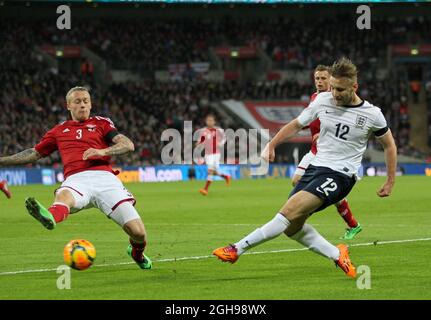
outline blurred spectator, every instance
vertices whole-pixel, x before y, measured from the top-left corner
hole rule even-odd
[[[414,104],[415,103],[419,103],[419,95],[421,88],[421,82],[417,80],[414,80],[410,82],[410,89],[412,93],[413,97]]]
[[[94,71],[94,67],[92,62],[84,58],[81,64],[81,73],[84,78],[87,77],[93,77]]]

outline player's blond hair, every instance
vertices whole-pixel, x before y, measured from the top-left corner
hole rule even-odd
[[[327,71],[329,74],[330,72],[330,67],[326,65],[319,64],[319,66],[318,64],[314,70],[314,73],[318,72]]]
[[[88,88],[86,87],[80,86],[76,86],[72,88],[67,92],[66,97],[66,102],[69,103],[70,97],[71,96],[73,92],[80,91],[85,91],[89,93],[90,95],[90,92]]]
[[[354,82],[355,83],[357,82],[358,72],[357,68],[355,64],[353,64],[351,60],[345,57],[342,57],[342,58],[334,62],[330,69],[330,73],[332,77],[337,78],[347,78]]]

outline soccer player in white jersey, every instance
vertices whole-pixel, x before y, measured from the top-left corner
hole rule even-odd
[[[297,167],[292,180],[293,187],[297,184],[304,174],[309,165],[314,158],[318,151],[317,146],[317,141],[320,131],[320,120],[318,119],[312,121],[307,128],[309,129],[312,137],[312,142],[310,151],[304,155]],[[335,204],[338,212],[348,226],[344,234],[341,239],[351,240],[362,230],[362,226],[354,217],[347,199],[343,199]],[[314,81],[316,89],[316,92],[311,95],[310,102],[314,101],[318,94],[329,91],[329,80],[330,76],[329,72],[330,66],[318,65],[314,71]]]
[[[343,58],[332,64],[330,83],[332,92],[322,93],[295,119],[283,127],[267,145],[262,153],[263,158],[273,162],[275,155],[275,148],[290,138],[318,117],[321,123],[320,136],[318,140],[318,152],[301,179],[291,193],[289,198],[273,219],[234,244],[214,250],[213,254],[223,261],[233,263],[247,250],[276,237],[283,233],[313,251],[332,260],[350,277],[356,277],[356,269],[349,257],[348,247],[344,244],[336,246],[330,243],[310,225],[305,223],[309,216],[341,200],[347,196],[355,184],[363,155],[370,136],[374,135],[383,146],[387,170],[387,181],[377,190],[377,196],[384,197],[390,196],[395,180],[397,157],[397,149],[392,134],[380,109],[367,101],[362,100],[356,93],[358,88],[356,67],[348,58]]]
[[[198,191],[204,196],[208,195],[209,187],[213,181],[213,177],[217,175],[221,177],[226,180],[226,185],[230,185],[231,176],[224,174],[219,171],[220,159],[220,149],[222,148],[226,141],[225,135],[223,129],[216,126],[216,120],[214,114],[208,114],[205,119],[206,127],[200,129],[199,133],[200,135],[199,139],[198,144],[203,144],[205,152],[205,162],[207,166],[207,180],[204,187]]]

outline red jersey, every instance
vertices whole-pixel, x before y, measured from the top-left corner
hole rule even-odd
[[[118,132],[113,123],[110,119],[96,116],[82,122],[70,120],[57,125],[45,134],[40,142],[35,146],[35,150],[44,157],[48,156],[57,150],[59,151],[64,167],[64,174],[66,178],[73,174],[89,170],[101,170],[113,172],[110,163],[110,156],[91,159],[87,160],[83,160],[83,155],[86,150],[90,148],[99,149],[107,148]]]
[[[205,151],[205,155],[215,154],[219,154],[220,152],[219,147],[225,143],[225,135],[222,128],[214,127],[212,128],[206,127],[201,129],[200,130],[199,144],[204,143]]]
[[[320,121],[318,118],[310,123],[308,127],[309,127],[311,134],[312,138],[313,138],[315,134],[319,134],[320,132]],[[311,151],[314,155],[317,154],[317,140],[314,140],[313,142],[312,140]],[[318,94],[318,92],[314,92],[310,98],[310,102],[314,101]]]

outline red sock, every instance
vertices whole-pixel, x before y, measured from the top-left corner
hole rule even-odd
[[[205,185],[204,189],[208,191],[209,185],[210,187],[211,181],[209,180],[207,180]]]
[[[142,262],[144,258],[143,255],[146,245],[146,241],[145,241],[142,243],[135,242],[134,240],[130,239],[129,238],[130,243],[132,246],[132,256],[135,261]]]
[[[51,214],[52,214],[54,218],[56,223],[58,223],[66,219],[70,212],[70,211],[69,207],[61,203],[55,203],[48,209]]]
[[[4,184],[1,180],[0,182],[0,188],[1,190],[4,186]]]
[[[355,218],[354,218],[348,203],[346,199],[343,199],[337,207],[337,211],[338,211],[340,215],[348,225],[351,228],[357,227],[358,223]]]
[[[226,180],[227,180],[229,176],[224,174],[220,174],[220,176]]]

